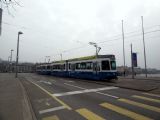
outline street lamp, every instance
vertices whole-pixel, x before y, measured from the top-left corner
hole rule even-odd
[[[17,69],[19,55],[19,38],[22,33],[23,35],[23,32],[19,31],[18,34],[17,46],[17,50],[16,61],[16,73],[15,77],[17,78],[18,68]]]
[[[11,49],[11,54],[10,63],[12,63],[12,52],[15,50]]]
[[[94,46],[96,49],[96,58],[98,58],[98,54],[101,49],[101,47],[98,47],[97,43],[93,42],[89,42],[89,44]]]
[[[12,73],[12,52],[15,50],[11,49],[11,53],[10,60],[10,66],[11,68],[10,69]]]

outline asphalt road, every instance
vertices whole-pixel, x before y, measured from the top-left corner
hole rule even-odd
[[[92,120],[129,120],[133,119],[138,120],[152,120],[150,119],[160,120],[160,96],[158,95],[146,93],[141,92],[112,86],[108,86],[95,83],[97,82],[88,82],[83,80],[64,78],[59,78],[50,76],[46,76],[34,74],[20,74],[19,77],[23,84],[28,94],[30,101],[36,116],[38,120],[87,120],[85,119]]]

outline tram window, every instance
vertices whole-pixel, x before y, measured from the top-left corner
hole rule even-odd
[[[44,69],[45,69],[45,66],[41,67]]]
[[[71,69],[71,64],[69,62],[69,69]]]
[[[86,63],[81,63],[81,69],[86,69]]]
[[[53,64],[52,69],[55,69],[55,66]]]
[[[111,68],[112,70],[116,70],[116,62],[115,61],[111,61]]]
[[[110,70],[110,65],[108,60],[106,61],[102,61],[102,70]]]
[[[76,69],[81,69],[81,64],[80,63],[76,63]]]
[[[93,66],[91,62],[87,62],[89,63],[86,63],[86,69],[92,69]]]
[[[47,69],[50,69],[50,66],[47,66]]]
[[[76,66],[75,64],[71,64],[71,70],[75,70]]]
[[[61,70],[63,70],[65,69],[65,64],[61,65],[60,64]]]

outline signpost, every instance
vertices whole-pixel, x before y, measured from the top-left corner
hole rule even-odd
[[[132,43],[131,46],[131,58],[132,72],[132,79],[134,79],[135,72],[134,71],[134,67],[137,67],[137,53],[133,52],[132,49]]]

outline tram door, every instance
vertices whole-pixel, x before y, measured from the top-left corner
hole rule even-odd
[[[96,74],[97,76],[97,62],[93,62],[93,74]]]

